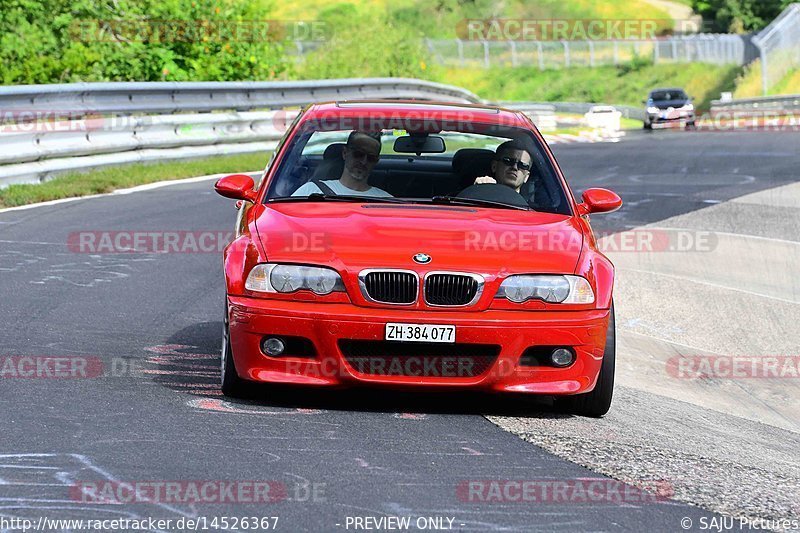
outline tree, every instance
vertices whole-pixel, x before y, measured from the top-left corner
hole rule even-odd
[[[712,32],[729,32],[738,33],[755,32],[764,28],[795,0],[693,0],[693,9],[702,16]]]

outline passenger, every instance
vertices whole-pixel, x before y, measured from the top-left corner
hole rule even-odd
[[[379,160],[381,148],[380,133],[370,133],[362,131],[352,131],[342,152],[344,164],[341,176],[337,179],[321,181],[314,180],[307,183],[297,189],[291,196],[307,196],[314,193],[321,193],[335,195],[374,196],[381,197],[391,197],[392,195],[381,189],[368,185],[368,179],[372,170]]]
[[[526,147],[517,141],[512,140],[503,143],[497,148],[495,157],[491,163],[491,169],[493,176],[483,176],[476,178],[475,184],[486,184],[497,183],[509,186],[518,192],[530,175],[532,158]],[[532,196],[533,190],[531,182],[528,193]]]

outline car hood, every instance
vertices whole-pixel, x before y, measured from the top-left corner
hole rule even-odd
[[[421,271],[438,270],[459,270],[493,275],[528,272],[535,273],[573,273],[583,247],[583,234],[577,220],[567,215],[510,210],[449,206],[301,202],[297,203],[277,203],[260,207],[256,220],[258,237],[268,261],[324,265],[353,272],[366,268],[400,268]],[[431,255],[431,261],[425,265],[415,262],[412,257],[421,253]]]
[[[685,106],[691,102],[688,100],[683,99],[679,100],[657,101],[652,102],[652,106],[656,107],[659,109],[667,109],[671,107],[676,109]]]

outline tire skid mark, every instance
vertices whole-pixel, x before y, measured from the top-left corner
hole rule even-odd
[[[203,410],[237,414],[279,416],[292,415],[314,415],[319,414],[323,411],[314,409],[301,409],[301,408],[282,410],[272,410],[257,408],[248,409],[233,405],[227,401],[218,399],[208,398],[188,400],[187,404],[191,407]]]

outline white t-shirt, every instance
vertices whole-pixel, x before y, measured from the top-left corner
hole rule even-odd
[[[338,180],[326,180],[322,182],[339,195],[373,196],[378,197],[391,197],[392,195],[381,189],[375,187],[371,187],[365,191],[358,191],[345,186]],[[292,196],[307,196],[314,193],[320,193],[324,192],[313,182],[308,182],[293,192]]]

